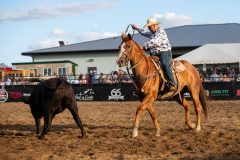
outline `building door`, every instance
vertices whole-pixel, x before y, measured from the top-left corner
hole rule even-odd
[[[91,73],[91,71],[97,73],[97,67],[88,67],[88,73]]]

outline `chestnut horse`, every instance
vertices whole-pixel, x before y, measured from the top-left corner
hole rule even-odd
[[[128,66],[128,62],[130,62],[131,68],[133,73],[135,84],[140,93],[139,95],[141,104],[138,106],[132,132],[132,137],[138,136],[138,131],[139,123],[143,112],[146,108],[148,110],[154,123],[156,130],[156,136],[160,136],[160,127],[156,117],[156,114],[154,110],[153,103],[158,97],[159,93],[159,88],[164,82],[163,78],[159,74],[159,72],[156,67],[154,63],[145,53],[140,45],[135,42],[130,34],[126,35],[125,36],[123,32],[122,37],[122,41],[120,47],[120,51],[119,56],[117,62],[120,67]],[[200,78],[199,74],[195,67],[187,61],[181,60],[180,62],[185,66],[186,70],[178,73],[178,88],[174,97],[177,101],[179,103],[184,107],[185,111],[185,117],[186,125],[191,129],[195,129],[195,124],[190,122],[190,105],[184,96],[184,93],[189,92],[194,104],[197,117],[197,125],[196,130],[197,132],[201,130],[201,125],[200,127],[201,119],[201,106],[202,106],[207,119],[208,109],[206,103],[206,99],[203,88]],[[168,91],[166,89],[163,93]]]

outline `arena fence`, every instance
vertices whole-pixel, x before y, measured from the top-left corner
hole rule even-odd
[[[137,101],[138,99],[134,85],[130,83],[116,83],[114,84],[72,84],[75,92],[75,98],[79,101]],[[204,88],[208,99],[217,100],[240,100],[240,82],[232,81],[234,82],[209,82],[203,83]],[[0,91],[0,102],[22,102],[25,96],[30,96],[31,92],[36,85],[10,85],[1,88]],[[191,96],[187,92],[184,97],[188,98]]]

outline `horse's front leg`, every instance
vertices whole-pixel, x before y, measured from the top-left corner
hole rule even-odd
[[[137,109],[136,114],[135,121],[133,126],[132,137],[137,137],[138,135],[138,129],[140,120],[143,112],[147,107],[149,104],[153,102],[153,98],[151,98],[147,97],[146,99],[145,97]]]
[[[155,126],[156,130],[156,134],[154,135],[159,136],[160,136],[160,128],[159,123],[158,123],[156,114],[154,110],[153,103],[152,105],[153,101],[148,107],[149,108],[147,108],[149,112]]]

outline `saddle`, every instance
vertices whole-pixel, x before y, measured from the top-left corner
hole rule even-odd
[[[175,79],[176,84],[178,82],[177,78],[178,80],[178,77],[177,73],[182,72],[186,70],[186,67],[182,64],[183,63],[177,60],[172,60],[171,59],[170,66],[172,70],[173,75]],[[165,75],[161,66],[161,64],[158,57],[153,55],[153,56],[148,57],[153,61],[153,62],[155,66],[158,71],[164,82],[164,84],[162,86],[160,90],[163,90],[165,85],[165,83],[169,83],[169,80],[167,80],[166,75]]]
[[[182,64],[183,63],[177,60],[171,60],[170,65],[171,68],[173,73],[178,73],[186,70],[186,67]],[[155,65],[157,70],[162,70],[160,62],[158,57],[153,55],[154,56],[150,56],[150,60],[151,58],[152,60],[153,61]]]

